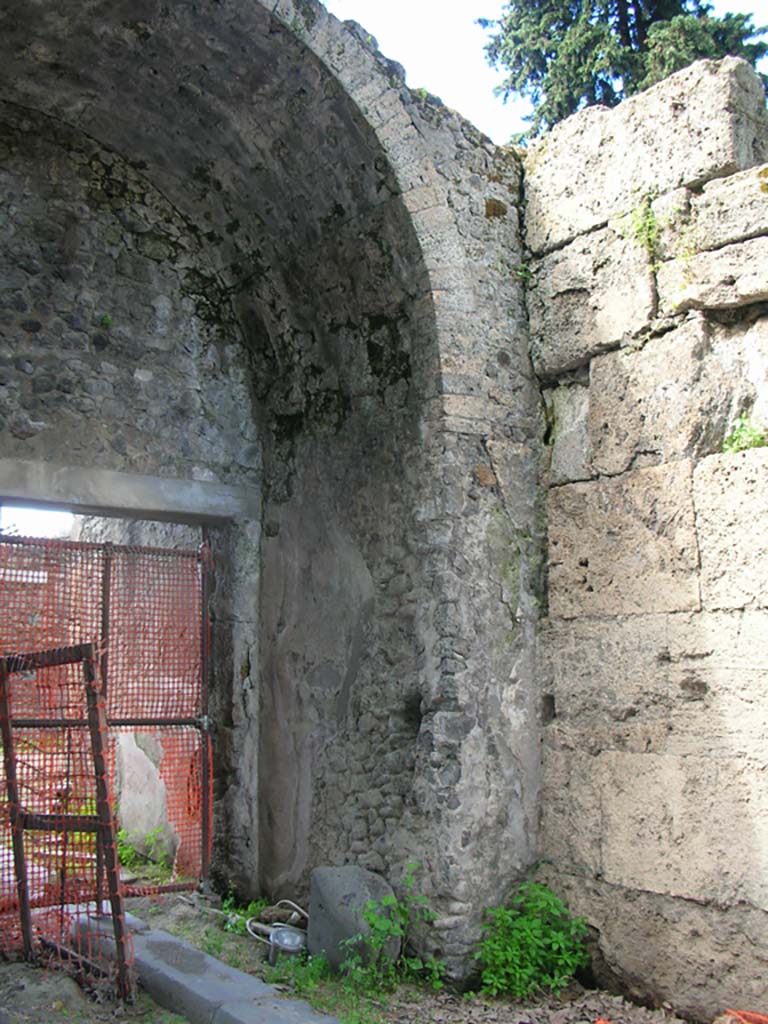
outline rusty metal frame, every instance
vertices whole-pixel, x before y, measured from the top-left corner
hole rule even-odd
[[[61,831],[65,842],[70,831],[96,833],[97,908],[102,906],[102,882],[105,872],[115,935],[119,995],[130,996],[131,984],[127,964],[123,896],[145,892],[148,887],[121,885],[116,848],[116,821],[110,803],[104,740],[111,728],[189,727],[199,731],[201,763],[201,883],[206,881],[210,868],[211,830],[211,739],[208,712],[211,665],[209,606],[212,588],[212,556],[208,531],[203,527],[201,546],[195,551],[71,541],[46,541],[47,548],[102,550],[104,558],[101,579],[101,639],[97,649],[93,644],[81,644],[31,653],[15,653],[0,657],[0,735],[2,739],[22,942],[25,957],[34,962],[36,952],[31,910],[38,902],[31,900],[23,831]],[[125,552],[160,555],[197,560],[200,576],[200,670],[199,713],[196,717],[140,716],[107,719],[106,699],[109,676],[108,638],[110,633],[112,568],[115,554]],[[95,815],[31,813],[21,805],[13,730],[22,728],[43,729],[89,729],[97,790]],[[82,662],[86,697],[86,718],[11,717],[9,677],[17,673]],[[91,962],[81,954],[40,935],[39,946],[53,948],[84,965]],[[183,882],[151,887],[151,892],[174,892],[195,889],[197,882]],[[34,547],[38,542],[35,538],[1,537],[0,542]]]
[[[112,913],[117,969],[117,985],[119,998],[130,999],[133,987],[129,972],[126,951],[126,928],[124,907],[119,875],[119,865],[116,846],[117,827],[109,797],[109,790],[104,742],[108,729],[104,683],[99,679],[95,666],[94,650],[91,646],[91,654],[83,663],[86,691],[87,709],[95,774],[97,814],[101,849],[106,869],[107,887]]]
[[[107,883],[114,930],[118,996],[130,999],[133,989],[126,952],[126,927],[116,850],[116,823],[110,805],[104,742],[108,727],[103,684],[96,669],[96,651],[93,644],[82,644],[42,652],[15,654],[0,658],[0,727],[2,734],[13,851],[24,953],[30,962],[36,959],[23,834],[25,830],[57,831],[66,834],[71,831],[94,831],[107,871]],[[21,804],[18,787],[13,729],[19,724],[11,719],[8,679],[12,674],[82,662],[87,705],[88,721],[82,724],[89,728],[96,789],[97,815],[67,814],[56,815],[28,813]],[[37,727],[55,728],[51,720],[40,719]]]
[[[8,798],[12,845],[23,947],[25,958],[30,961],[35,961],[29,890],[23,841],[23,827],[22,823],[23,811],[20,800],[16,767],[16,758],[10,712],[10,701],[8,689],[8,658],[1,658],[0,663],[0,733],[2,737],[6,786]]]

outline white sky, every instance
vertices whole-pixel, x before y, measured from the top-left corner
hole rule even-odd
[[[53,537],[68,536],[73,522],[73,516],[68,512],[5,506],[1,506],[0,511],[0,530],[11,535],[20,536]]]
[[[405,66],[408,85],[417,89],[423,87],[440,98],[450,107],[457,110],[498,143],[505,143],[512,135],[526,127],[521,118],[529,111],[526,102],[509,100],[506,104],[492,93],[495,86],[504,76],[488,67],[483,48],[486,34],[475,22],[478,17],[498,18],[503,6],[502,0],[323,0],[327,9],[341,20],[355,20],[376,38],[381,53]],[[768,0],[730,0],[714,0],[715,13],[721,15],[728,11],[752,13],[754,25],[768,24]],[[768,73],[768,66],[760,69]]]

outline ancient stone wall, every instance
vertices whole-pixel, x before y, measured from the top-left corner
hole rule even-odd
[[[548,411],[550,456],[547,478],[549,610],[539,635],[538,674],[544,706],[541,873],[599,932],[599,971],[642,997],[671,1000],[678,1009],[709,1018],[717,1008],[764,997],[768,942],[768,792],[765,787],[768,554],[766,536],[768,448],[723,455],[723,443],[741,413],[765,427],[768,422],[768,126],[761,84],[745,63],[730,59],[695,65],[613,111],[593,109],[573,117],[532,148],[526,164],[527,238],[531,250],[529,303],[532,348]]]
[[[541,404],[528,356],[519,235],[520,164],[430,97],[411,95],[398,66],[384,59],[360,27],[342,26],[312,1],[167,5],[151,0],[35,7],[13,0],[0,11],[0,96],[4,104],[4,256],[10,264],[3,294],[0,381],[3,454],[8,458],[258,486],[263,497],[263,517],[215,531],[217,872],[243,892],[303,895],[309,870],[320,861],[376,866],[397,884],[412,858],[424,862],[422,884],[440,915],[432,941],[458,974],[466,968],[484,904],[525,872],[535,856],[539,775],[533,648],[536,579],[535,466]]]
[[[289,480],[285,494],[275,484],[265,511],[261,690],[265,720],[260,749],[263,880],[270,892],[300,891],[309,869],[319,863],[354,863],[380,871],[397,884],[408,861],[421,862],[420,884],[440,914],[431,941],[458,974],[466,972],[484,904],[493,900],[499,877],[518,878],[534,857],[538,768],[533,670],[535,449],[540,409],[528,358],[522,286],[509,270],[519,259],[519,163],[436,103],[399,88],[406,115],[391,116],[392,65],[381,94],[364,108],[404,159],[400,182],[430,269],[431,294],[412,312],[376,317],[376,330],[358,367],[363,384],[340,431],[300,435],[271,450],[277,482]],[[437,331],[436,363],[428,364],[423,339],[427,313]],[[328,608],[334,608],[346,624],[337,634],[328,630]],[[397,359],[388,355],[389,338],[407,339]],[[363,32],[364,60],[382,61]],[[353,79],[358,74],[347,50],[341,70]],[[367,374],[382,365],[382,379],[368,383]],[[413,164],[422,146],[428,159]],[[510,657],[516,672],[510,686]]]
[[[210,294],[202,283],[209,269],[202,244],[167,201],[124,161],[64,124],[8,103],[2,108],[2,180],[4,211],[2,246],[3,338],[0,399],[4,428],[3,455],[204,479],[215,474],[232,482],[257,481],[261,473],[248,385],[233,333],[203,314]]]
[[[765,102],[756,76],[740,61],[699,64],[613,111],[591,109],[562,124],[520,161],[428,96],[414,95],[359,25],[341,25],[312,0],[168,6],[152,0],[38,6],[10,0],[0,13],[0,172],[3,186],[0,315],[0,441],[5,459],[258,487],[262,514],[215,531],[216,872],[244,894],[303,895],[313,865],[353,863],[381,871],[397,886],[410,859],[424,864],[419,882],[439,914],[429,941],[458,977],[468,972],[484,906],[500,903],[541,857],[541,871],[598,930],[604,975],[695,1013],[753,992],[767,955],[764,713],[766,549],[756,525],[766,515],[764,450],[721,455],[724,438],[742,412],[763,423],[768,414],[767,153]],[[113,539],[149,540],[145,526],[126,526]]]

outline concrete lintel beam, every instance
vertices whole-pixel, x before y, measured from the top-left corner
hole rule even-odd
[[[260,494],[256,488],[239,488],[213,482],[149,476],[95,468],[56,465],[52,463],[0,458],[0,501],[65,509],[73,512],[138,519],[167,520],[190,523],[221,522],[237,519],[258,519],[260,515]]]

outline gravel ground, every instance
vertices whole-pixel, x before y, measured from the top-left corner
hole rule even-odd
[[[58,970],[30,966],[24,963],[0,963],[0,1024],[66,1024],[71,1021],[80,1024],[170,1024],[185,1024],[185,1018],[161,1009],[146,994],[140,993],[135,1005],[125,1006],[87,994],[73,978]]]
[[[386,1020],[392,1024],[408,1024],[421,1021],[431,1024],[593,1024],[600,1019],[616,1024],[676,1024],[680,1019],[662,1010],[653,1011],[629,1003],[620,997],[597,990],[588,991],[574,985],[559,998],[522,1003],[502,1001],[491,1001],[476,997],[469,1000],[449,993],[420,997],[412,1001],[396,1000],[385,1013]]]
[[[678,1024],[679,1019],[662,1010],[650,1010],[628,1003],[620,997],[597,990],[586,990],[574,984],[558,998],[526,1003],[484,999],[476,995],[467,998],[448,991],[432,992],[404,987],[384,1005],[375,1005],[372,1009],[384,1024],[593,1024],[600,1019],[616,1024]],[[59,1021],[76,1021],[82,1024],[103,1024],[111,1022],[158,1024],[177,1024],[185,1019],[160,1008],[142,993],[135,1004],[127,1007],[89,997],[71,978],[59,971],[33,968],[25,964],[0,964],[0,1024],[55,1024]],[[246,936],[224,932],[220,926],[221,918],[214,914],[205,914],[177,897],[153,898],[131,901],[130,911],[154,928],[165,929],[239,969],[263,975],[265,963],[261,946]],[[288,989],[281,987],[281,992],[290,997]]]

